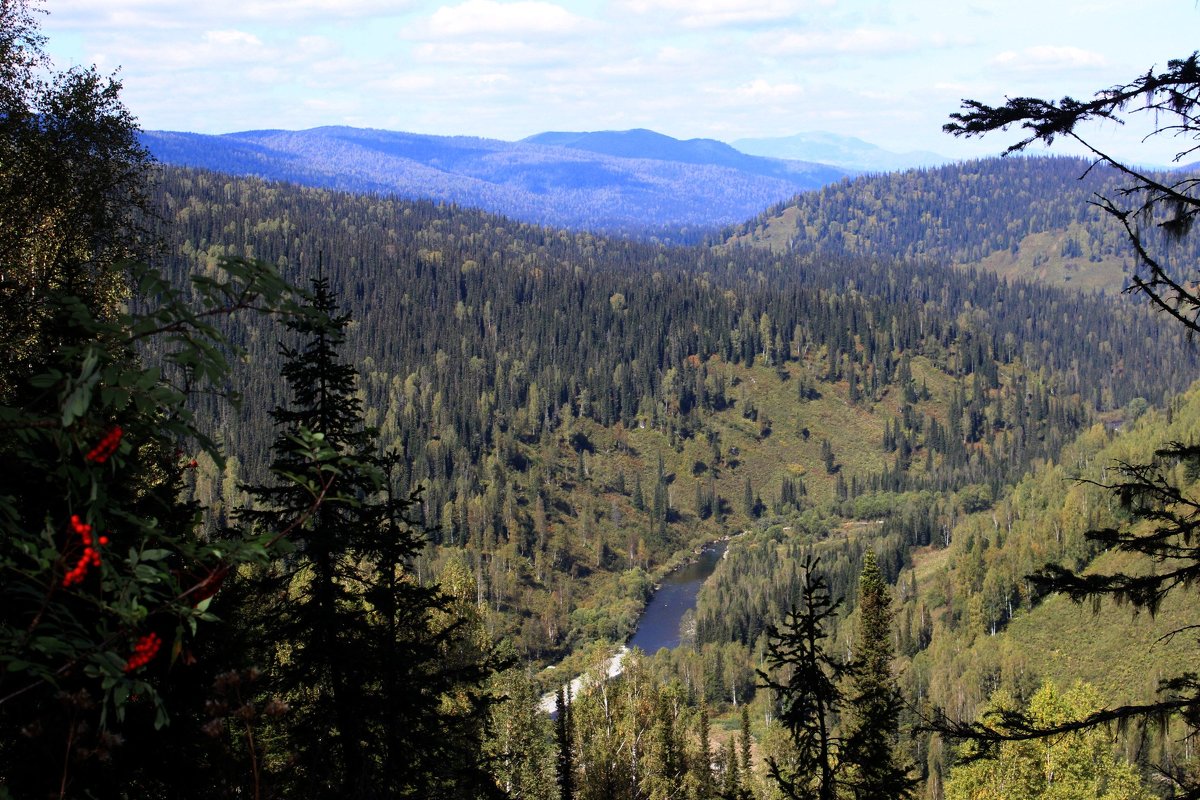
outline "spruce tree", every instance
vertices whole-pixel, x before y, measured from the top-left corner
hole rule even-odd
[[[289,718],[289,742],[298,757],[294,784],[319,798],[360,794],[367,769],[368,745],[363,718],[363,665],[369,662],[370,627],[358,591],[364,577],[361,568],[373,527],[360,499],[377,493],[382,476],[369,450],[374,438],[362,423],[360,402],[355,394],[355,369],[338,358],[349,316],[339,313],[327,278],[315,278],[309,312],[287,320],[286,329],[302,338],[301,346],[281,345],[282,373],[291,395],[291,404],[273,409],[272,416],[280,430],[273,448],[272,472],[282,479],[276,483],[246,487],[257,503],[242,512],[242,518],[262,528],[278,527],[281,521],[307,515],[305,526],[290,537],[295,552],[273,564],[257,583],[259,613],[291,651],[282,659],[267,651],[258,656],[270,665],[272,687],[286,694],[294,709]],[[306,432],[322,445],[316,454],[303,442]],[[317,497],[323,501],[308,515]]]
[[[859,606],[860,616],[856,646],[858,657],[851,679],[852,693],[846,705],[852,720],[843,758],[853,764],[854,773],[850,781],[854,797],[866,800],[885,800],[910,796],[914,784],[898,761],[895,750],[902,700],[891,671],[892,652],[891,631],[893,614],[888,586],[878,566],[874,551],[868,550],[864,558],[859,587]]]
[[[575,795],[574,786],[574,761],[572,751],[572,745],[570,707],[568,700],[564,696],[564,690],[560,685],[556,694],[555,728],[558,753],[557,762],[557,777],[560,800],[574,800]]]
[[[727,739],[723,750],[722,761],[724,768],[720,793],[721,800],[739,800],[742,796],[742,786],[740,773],[734,741],[732,736]]]
[[[835,800],[841,780],[842,765],[839,761],[841,743],[834,733],[834,720],[844,701],[839,683],[850,671],[849,665],[826,650],[827,627],[835,617],[842,601],[832,598],[826,578],[818,571],[819,559],[807,556],[802,565],[799,604],[793,606],[785,618],[783,627],[769,626],[766,661],[770,671],[758,673],[763,686],[776,692],[781,708],[778,718],[788,733],[795,748],[795,756],[783,765],[774,759],[767,759],[769,773],[785,797],[799,800]]]
[[[740,744],[740,748],[741,768],[744,775],[748,778],[751,768],[751,739],[749,709],[748,704],[743,703],[741,707],[740,722],[740,731],[741,735]]]
[[[340,313],[326,278],[314,279],[310,306],[286,323],[302,344],[281,347],[283,373],[292,402],[271,412],[281,430],[273,448],[272,470],[282,481],[248,488],[257,504],[241,513],[245,520],[272,530],[291,518],[307,521],[288,538],[293,550],[253,581],[254,598],[247,611],[270,637],[257,659],[269,665],[269,688],[283,694],[293,708],[286,721],[286,741],[296,756],[294,768],[280,781],[287,789],[313,797],[419,796],[426,798],[497,795],[498,790],[482,762],[483,738],[492,698],[483,685],[503,664],[486,641],[481,624],[471,625],[474,591],[464,600],[416,580],[410,565],[425,544],[424,531],[409,517],[419,498],[394,493],[397,456],[375,456],[376,431],[364,427],[354,368],[339,359],[349,315]]]
[[[707,701],[701,696],[699,712],[699,753],[696,767],[698,779],[697,800],[711,800],[715,790],[715,783],[712,768],[711,725]]]

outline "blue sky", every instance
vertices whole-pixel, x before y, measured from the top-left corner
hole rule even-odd
[[[106,72],[119,68],[127,103],[145,128],[215,133],[260,128],[302,128],[332,124],[513,139],[548,130],[653,129],[679,138],[708,137],[726,140],[821,130],[856,136],[893,150],[930,150],[957,157],[995,153],[1011,140],[998,135],[981,141],[954,140],[939,131],[964,96],[996,103],[1007,95],[1085,96],[1200,48],[1200,7],[1192,0],[1090,1],[1080,0],[987,0],[395,0],[47,0],[42,25],[57,65],[94,64]],[[1143,130],[1105,126],[1099,140],[1125,158],[1166,164],[1176,142],[1138,145]]]

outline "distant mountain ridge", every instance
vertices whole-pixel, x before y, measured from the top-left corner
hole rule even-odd
[[[698,138],[681,140],[647,129],[632,129],[624,131],[572,132],[545,132],[520,140],[528,143],[567,148],[623,158],[634,158],[685,163],[723,166],[754,174],[789,179],[798,176],[828,173],[828,165],[807,160],[784,159],[747,154],[726,143],[714,139]]]
[[[681,141],[649,131],[579,134],[547,133],[519,143],[463,136],[449,137],[346,127],[321,127],[302,131],[264,130],[215,135],[156,131],[143,132],[142,142],[160,162],[327,188],[437,200],[491,211],[526,222],[610,232],[649,233],[675,238],[747,219],[773,204],[844,178],[848,173],[840,168],[748,156],[714,140]]]
[[[835,166],[855,172],[882,172],[942,166],[953,160],[929,151],[893,152],[858,138],[817,131],[776,138],[746,138],[733,141],[732,146],[741,152],[755,156],[816,162]]]

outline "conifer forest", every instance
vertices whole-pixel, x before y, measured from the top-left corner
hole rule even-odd
[[[1148,170],[1096,153],[1093,159],[1025,154],[1026,147],[1078,135],[1087,119],[1154,113],[1158,133],[1196,137],[1200,66],[1193,54],[1087,99],[971,101],[945,111],[949,136],[994,138],[1010,156],[842,178],[704,235],[647,236],[543,226],[444,201],[332,188],[153,160],[115,77],[92,68],[49,69],[38,8],[23,0],[0,0],[0,484],[0,798],[388,798],[554,800],[1199,799],[1200,411],[1195,170]],[[631,641],[658,596],[710,548],[719,547],[656,653]]]

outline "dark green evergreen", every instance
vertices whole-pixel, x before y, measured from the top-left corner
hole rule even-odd
[[[741,772],[739,766],[733,736],[726,740],[721,759],[723,769],[721,785],[719,795],[720,800],[742,800],[744,793]]]
[[[874,551],[867,550],[859,582],[858,610],[860,615],[855,645],[855,668],[850,680],[851,691],[844,706],[850,721],[844,744],[843,758],[854,769],[848,781],[856,800],[894,800],[910,797],[916,784],[898,758],[899,719],[904,704],[892,672],[892,613],[889,587],[877,564]]]
[[[563,687],[559,686],[556,693],[555,716],[555,730],[557,749],[557,778],[560,800],[575,800],[575,784],[571,713],[570,703],[564,695]]]
[[[255,500],[255,507],[243,510],[241,517],[262,530],[283,530],[292,519],[305,519],[301,528],[288,536],[295,552],[273,564],[259,579],[255,604],[258,619],[272,626],[291,651],[284,659],[267,650],[256,655],[262,664],[269,664],[270,686],[295,705],[288,722],[288,742],[299,762],[286,781],[297,791],[303,786],[314,797],[361,796],[371,784],[369,767],[374,749],[362,714],[366,707],[363,665],[370,662],[371,625],[359,594],[363,560],[379,533],[363,500],[379,492],[383,479],[372,451],[373,433],[363,427],[360,401],[355,393],[356,370],[339,358],[349,315],[339,314],[327,277],[314,279],[310,314],[289,319],[285,325],[300,343],[280,345],[284,362],[281,372],[290,393],[290,402],[271,412],[279,431],[273,450],[272,472],[280,477],[276,483],[246,487]],[[324,447],[315,461],[300,437],[310,432]],[[284,476],[304,476],[297,483]]]
[[[282,530],[290,520],[304,520],[287,538],[293,550],[253,579],[248,608],[256,625],[271,632],[255,659],[268,666],[268,687],[293,707],[284,721],[286,747],[296,755],[296,765],[274,778],[285,792],[317,797],[464,797],[499,793],[481,761],[484,729],[490,698],[482,685],[500,664],[487,648],[471,648],[469,622],[457,616],[449,596],[417,582],[408,567],[425,544],[422,531],[408,518],[417,498],[397,498],[393,485],[397,458],[376,456],[376,432],[363,424],[354,368],[339,357],[350,315],[340,313],[326,277],[314,279],[311,306],[285,323],[300,343],[281,346],[284,376],[292,402],[271,412],[280,432],[273,449],[272,473],[288,480],[248,488],[256,503],[240,513],[243,519],[264,530]],[[316,456],[305,436],[317,441]]]
[[[705,699],[701,698],[699,708],[698,737],[699,750],[697,768],[698,779],[697,800],[712,800],[716,787],[713,772],[713,756],[711,744],[711,726],[708,703]]]
[[[789,734],[795,749],[793,757],[783,764],[773,758],[767,761],[769,774],[786,797],[796,800],[834,800],[845,781],[845,764],[842,760],[843,744],[835,732],[835,720],[845,700],[839,683],[852,670],[847,662],[828,652],[825,641],[842,601],[832,599],[825,577],[819,572],[820,560],[809,556],[804,562],[798,588],[798,601],[787,614],[781,627],[770,626],[765,660],[768,670],[758,672],[762,687],[772,690],[776,699],[779,720]]]
[[[751,772],[751,757],[752,741],[750,725],[749,707],[748,703],[743,703],[741,707],[740,716],[740,764],[744,775],[748,778]]]

